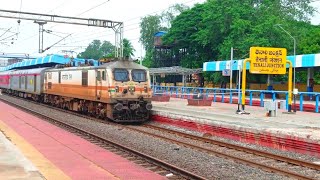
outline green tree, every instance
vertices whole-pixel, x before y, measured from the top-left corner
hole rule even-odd
[[[152,51],[147,51],[145,56],[142,62],[144,66],[149,67],[154,67],[153,55],[154,51],[153,53],[154,50],[150,50]]]
[[[150,15],[145,17],[144,16],[141,20],[140,27],[140,41],[143,45],[145,47],[146,51],[151,51],[149,50],[153,49],[154,39],[154,34],[159,31],[163,29],[160,24],[161,23],[160,16],[158,15]]]
[[[149,67],[154,65],[153,60],[154,37],[154,34],[159,31],[166,31],[171,27],[171,23],[174,18],[183,11],[187,9],[187,7],[181,4],[177,4],[172,6],[166,11],[163,11],[160,15],[156,14],[157,15],[151,15],[141,18],[140,27],[140,37],[139,41],[142,43],[144,48],[146,52],[146,56],[145,56],[143,61],[145,65]]]
[[[305,33],[299,44],[298,48],[301,53],[306,54],[319,53],[320,51],[320,26],[316,26],[308,25],[303,29],[305,29]]]
[[[102,57],[114,57],[115,51],[114,53],[115,49],[115,48],[113,44],[108,41],[103,41],[102,45],[101,45],[99,50],[102,51]]]
[[[99,51],[101,45],[101,41],[99,40],[93,40],[88,46],[85,50],[85,51],[80,53],[78,56],[79,58],[90,59],[100,59],[98,58],[102,57],[102,52]]]
[[[203,43],[199,42],[199,35],[205,34],[202,30],[206,25],[202,23],[203,17],[203,13],[207,10],[206,4],[197,4],[193,9],[187,10],[183,12],[173,20],[172,25],[168,32],[168,34],[163,37],[163,42],[167,44],[173,44],[175,49],[182,49],[186,52],[181,62],[182,66],[190,68],[196,68],[201,67],[203,62],[211,58],[213,53],[209,43]]]
[[[162,23],[164,27],[163,28],[169,29],[171,27],[171,23],[175,18],[178,15],[184,11],[190,8],[188,8],[188,7],[182,4],[174,4],[176,5],[172,5],[168,10],[162,12],[160,16],[161,20],[161,25]]]
[[[133,47],[131,43],[128,39],[124,38],[123,41],[123,56],[126,57],[130,57],[134,55],[134,53],[135,49]]]
[[[230,47],[236,48],[234,55],[234,59],[242,59],[248,57],[249,48],[253,46],[264,46],[283,47],[287,48],[289,54],[293,54],[293,47],[292,39],[280,29],[274,26],[279,23],[292,34],[299,42],[303,38],[300,34],[307,34],[305,28],[300,28],[299,23],[309,24],[308,19],[313,12],[313,8],[310,5],[310,0],[243,0],[239,1],[231,0],[209,0],[205,3],[196,5],[192,8],[183,12],[174,19],[168,32],[163,39],[166,44],[174,44],[177,48],[186,50],[186,55],[181,62],[183,66],[192,68],[201,67],[203,62],[211,60],[219,60],[230,59]],[[316,49],[316,43],[313,43]],[[258,78],[254,81],[260,81]],[[214,76],[216,80],[218,76]]]
[[[78,56],[79,58],[90,59],[95,59],[97,60],[103,57],[108,57],[113,56],[114,58],[114,47],[110,42],[106,41],[105,40],[102,44],[100,40],[93,40],[88,46],[85,50],[85,51],[80,53]]]
[[[95,59],[97,60],[101,58],[111,58],[115,57],[115,46],[111,43],[108,41],[103,41],[103,43],[102,44],[100,40],[93,40],[83,52],[79,53],[78,57],[80,58],[89,59]],[[132,45],[130,41],[128,39],[124,38],[123,41],[123,53],[124,57],[130,57],[134,54],[133,53],[135,50]]]

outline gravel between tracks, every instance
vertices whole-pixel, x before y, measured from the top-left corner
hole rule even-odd
[[[244,143],[239,141],[229,140],[231,139],[222,138],[215,136],[208,136],[204,135],[204,133],[199,132],[178,127],[167,125],[155,122],[152,122],[152,124],[161,127],[165,127],[165,128],[179,131],[198,136],[205,136],[210,139],[222,141],[224,142],[242,146],[247,147],[258,150],[264,151],[275,154],[283,156],[286,156],[291,158],[303,160],[311,162],[320,163],[320,158],[318,157],[307,155],[291,152],[286,151],[282,151],[270,148],[257,145],[253,144]]]
[[[0,98],[8,99],[12,102],[17,103],[37,111],[43,112],[47,115],[64,121],[75,126],[80,127],[86,131],[95,133],[104,137],[120,143],[137,150],[158,158],[179,167],[184,168],[208,179],[284,179],[289,179],[287,177],[263,171],[259,169],[253,168],[225,159],[197,151],[154,138],[122,128],[118,128],[113,125],[104,124],[66,113],[62,112],[29,102],[3,95]],[[294,157],[306,158],[313,159],[307,156],[295,155]],[[292,157],[293,153],[286,153]],[[247,146],[253,146],[251,145],[243,144]]]

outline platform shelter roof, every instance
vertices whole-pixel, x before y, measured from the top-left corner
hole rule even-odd
[[[149,69],[150,73],[150,75],[163,75],[161,74],[168,75],[186,75],[202,73],[202,68],[194,69],[184,68],[180,66],[175,66],[171,67],[167,67],[155,68],[151,68]]]
[[[300,68],[319,67],[320,67],[320,54],[306,54],[304,55],[297,55],[296,57],[296,61],[294,61],[294,56],[287,56],[287,59],[292,62],[293,66],[293,67]],[[219,61],[205,62],[203,65],[203,71],[222,71],[225,69],[230,69],[230,60],[225,60],[223,61]],[[244,60],[233,60],[233,62],[231,65],[232,70],[239,70],[240,67],[242,67],[243,61]],[[248,70],[250,67],[249,63],[246,64],[246,69]],[[287,67],[288,69],[288,64]]]
[[[13,69],[19,69],[35,67],[44,67],[53,66],[56,64],[66,64],[72,61],[74,62],[76,66],[81,63],[85,63],[86,60],[85,59],[73,58],[72,59],[69,57],[61,55],[49,55],[47,56],[46,56],[34,59],[26,59],[21,62],[15,63],[11,65],[4,67],[0,67],[0,71],[5,71]],[[98,61],[90,59],[86,61],[92,61],[94,65],[94,66],[98,66]]]

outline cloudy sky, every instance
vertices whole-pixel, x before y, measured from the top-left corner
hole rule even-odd
[[[191,7],[196,3],[204,2],[205,0],[138,0],[134,1],[128,0],[43,0],[2,0],[1,9],[6,10],[10,10],[66,16],[89,18],[94,18],[105,19],[124,22],[124,37],[130,40],[136,50],[135,57],[141,57],[141,46],[139,42],[139,26],[140,18],[149,15],[162,12],[172,5],[177,3],[181,3]],[[39,26],[32,21],[22,20],[19,26],[16,19],[10,19],[0,18],[0,53],[25,53],[34,56],[42,56],[53,53],[60,53],[64,50],[71,50],[78,53],[83,51],[86,46],[94,39],[106,40],[114,43],[114,35],[113,30],[109,29],[94,27],[90,27],[75,25],[68,25],[49,23],[44,26],[44,29],[53,31],[49,34],[44,32],[44,48],[48,47],[62,39],[64,37],[69,36],[44,54],[38,54],[38,36]],[[312,19],[312,24],[320,24],[320,15],[319,12]],[[312,4],[320,11],[320,2],[318,1]],[[4,15],[1,11],[0,15]]]

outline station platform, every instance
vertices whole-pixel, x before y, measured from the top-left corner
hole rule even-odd
[[[45,178],[42,175],[34,165],[27,159],[24,156],[19,150],[19,149],[10,142],[3,133],[0,133],[0,179],[30,179],[41,180]]]
[[[219,102],[212,102],[211,106],[192,106],[188,105],[187,99],[171,98],[169,102],[153,102],[153,120],[158,122],[177,126],[205,133],[207,135],[212,135],[249,143],[258,144],[282,150],[293,151],[306,154],[315,155],[320,157],[320,117],[319,113],[297,111],[296,114],[285,114],[286,111],[279,109],[276,117],[271,117],[267,116],[267,112],[263,107],[253,106],[245,106],[245,111],[251,114],[236,114],[237,106],[236,104],[223,103]]]
[[[0,135],[0,179],[84,179],[165,179],[165,178],[132,162],[87,141],[79,137],[38,118],[5,104],[0,102]]]

